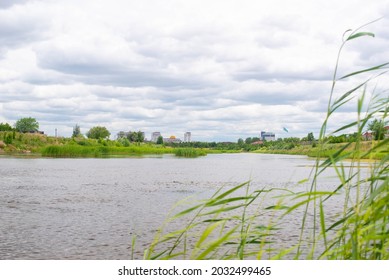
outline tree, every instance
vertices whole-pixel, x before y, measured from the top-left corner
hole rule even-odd
[[[307,141],[310,141],[311,142],[315,140],[314,136],[312,132],[311,132],[309,133],[308,133],[307,137]]]
[[[104,139],[109,137],[110,136],[110,132],[104,127],[98,126],[94,126],[96,127],[92,127],[86,134],[87,137],[91,139]]]
[[[77,137],[82,136],[80,129],[80,127],[77,123],[73,129],[73,132],[72,137]]]
[[[33,132],[38,131],[39,127],[39,123],[37,122],[35,118],[29,117],[25,118],[22,118],[18,120],[15,124],[15,128],[17,131],[25,133],[26,132]]]
[[[374,119],[368,126],[368,129],[372,131],[374,136],[374,140],[380,140],[384,139],[385,131],[385,125],[383,121],[381,120]]]
[[[245,143],[247,144],[251,144],[252,143],[252,139],[253,138],[250,137],[246,138]]]
[[[135,142],[139,143],[144,142],[144,137],[145,139],[144,135],[144,132],[140,131],[139,131],[135,133]]]
[[[13,131],[13,128],[7,123],[0,123],[0,131]]]
[[[163,137],[161,136],[160,135],[157,139],[156,145],[157,144],[163,144]]]

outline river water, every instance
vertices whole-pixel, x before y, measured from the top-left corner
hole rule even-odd
[[[163,223],[174,204],[183,199],[192,196],[197,199],[209,197],[221,186],[230,187],[251,180],[251,187],[255,189],[268,188],[285,188],[295,191],[307,190],[307,185],[296,183],[308,177],[314,164],[313,160],[303,156],[250,154],[214,154],[192,159],[178,158],[171,155],[130,158],[84,159],[11,158],[0,157],[0,259],[130,259],[132,236],[136,236],[135,258],[141,258],[144,250],[150,243],[158,228]],[[326,174],[322,189],[334,189],[338,184],[331,173]],[[284,225],[289,233],[299,228],[300,220],[296,219],[290,226]],[[287,243],[290,237],[281,233],[280,240]],[[341,206],[334,202],[333,211],[340,211]]]

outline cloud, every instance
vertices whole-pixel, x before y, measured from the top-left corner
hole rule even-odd
[[[28,0],[2,0],[0,3],[0,9],[5,9],[10,7],[14,5],[25,3]]]
[[[389,6],[381,1],[355,2],[330,0],[313,2],[301,0],[297,3],[289,1],[277,0],[267,3],[249,0],[201,1],[131,1],[125,0],[109,1],[42,0],[38,1],[4,1],[0,6],[0,121],[14,123],[18,118],[30,115],[38,119],[43,130],[52,135],[57,128],[61,135],[69,136],[77,122],[84,133],[92,126],[105,124],[114,136],[119,130],[143,130],[147,135],[159,130],[165,135],[179,135],[191,130],[194,140],[236,141],[239,137],[258,136],[261,130],[272,130],[281,136],[305,136],[309,132],[318,132],[326,111],[336,57],[344,29],[356,27],[378,17],[388,15]],[[388,20],[385,18],[367,27],[376,34],[376,38],[361,38],[352,42],[345,48],[340,61],[339,75],[386,61],[389,36]],[[348,103],[337,115],[338,122],[349,120],[355,110],[355,103]],[[335,93],[335,98],[361,80],[351,78],[338,83]],[[387,82],[382,76],[376,90],[383,93]],[[288,127],[291,132],[287,135],[283,132],[282,127]]]

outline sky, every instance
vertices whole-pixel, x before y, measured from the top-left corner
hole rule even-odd
[[[93,126],[105,126],[110,132],[113,140],[119,131],[143,131],[149,140],[152,132],[159,131],[165,138],[174,135],[182,140],[186,131],[192,132],[192,141],[236,141],[240,138],[258,137],[261,131],[275,132],[277,138],[306,136],[312,131],[316,138],[325,117],[337,54],[345,31],[382,18],[362,29],[374,33],[375,37],[364,37],[350,41],[343,50],[338,70],[340,75],[389,61],[389,1],[381,0],[337,0],[299,1],[277,0],[268,1],[252,0],[109,0],[0,0],[0,121],[14,125],[17,120],[24,117],[36,118],[45,134],[70,137],[76,123],[84,134]],[[329,124],[330,130],[355,118],[356,106],[352,101],[334,115]],[[368,85],[367,92],[387,95],[388,77],[384,75]],[[357,83],[357,78],[337,82],[335,97]]]

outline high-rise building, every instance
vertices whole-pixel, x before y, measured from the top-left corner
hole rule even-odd
[[[162,135],[161,134],[160,132],[153,132],[151,136],[151,142],[157,142],[158,138]]]
[[[191,142],[191,132],[185,132],[184,137],[184,142]]]
[[[267,132],[261,131],[261,140],[264,141],[273,141],[277,140],[275,138],[275,133],[271,132]]]

